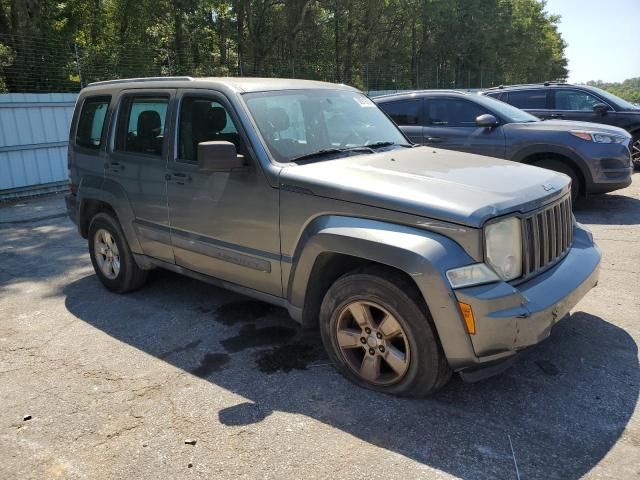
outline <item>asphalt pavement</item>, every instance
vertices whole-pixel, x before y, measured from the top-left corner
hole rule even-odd
[[[65,215],[60,195],[0,206],[0,478],[138,479],[227,478],[363,479],[430,478],[507,479],[640,478],[640,432],[638,346],[640,335],[640,175],[636,174],[633,185],[626,190],[582,201],[575,216],[590,227],[604,254],[600,284],[554,329],[550,338],[528,351],[504,374],[476,384],[466,384],[456,376],[442,391],[424,401],[396,398],[359,389],[335,372],[323,352],[317,331],[300,330],[283,310],[172,273],[156,271],[144,289],[121,297],[104,290],[93,273],[85,242]]]

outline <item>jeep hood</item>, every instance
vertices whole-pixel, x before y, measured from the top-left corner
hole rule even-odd
[[[281,170],[279,186],[324,197],[393,210],[479,228],[489,218],[517,211],[524,212],[532,210],[561,196],[569,191],[569,177],[544,169],[483,156],[426,147],[417,147],[339,158],[300,165],[291,164]]]

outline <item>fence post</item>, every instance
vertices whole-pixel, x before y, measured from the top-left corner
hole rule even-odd
[[[80,60],[78,51],[78,47],[77,43],[74,42],[74,48],[76,63],[78,75],[79,75],[80,83],[81,88],[84,88],[84,83],[82,73]]]

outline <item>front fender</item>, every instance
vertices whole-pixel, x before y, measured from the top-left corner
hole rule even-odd
[[[445,354],[452,368],[468,363],[475,356],[452,290],[445,275],[446,270],[476,262],[458,244],[443,235],[410,227],[367,219],[339,216],[325,216],[315,219],[305,230],[292,261],[293,265],[288,284],[288,299],[291,306],[301,312],[305,304],[305,296],[315,262],[322,253],[328,252],[347,255],[386,265],[407,273],[415,282],[429,308]]]

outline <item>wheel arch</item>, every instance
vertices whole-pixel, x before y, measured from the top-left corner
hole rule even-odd
[[[521,150],[513,159],[524,164],[533,165],[542,160],[549,159],[559,160],[573,169],[580,181],[580,194],[586,194],[592,184],[591,175],[589,169],[582,158],[570,150],[552,145],[541,145]]]
[[[142,251],[137,235],[133,227],[134,214],[126,193],[119,184],[105,179],[99,187],[85,187],[81,184],[78,189],[79,208],[78,227],[81,235],[86,239],[88,235],[88,231],[91,220],[97,213],[104,212],[113,215],[120,225],[124,234],[129,247],[133,253],[140,254]]]
[[[467,334],[452,291],[444,274],[448,269],[475,262],[457,243],[442,235],[410,227],[366,219],[336,216],[326,216],[315,220],[307,229],[304,242],[296,251],[286,291],[291,315],[306,327],[312,327],[317,324],[320,305],[330,285],[344,274],[359,268],[374,266],[396,274],[407,280],[431,313],[444,353],[453,368],[457,359],[468,360],[475,357],[470,340]]]

